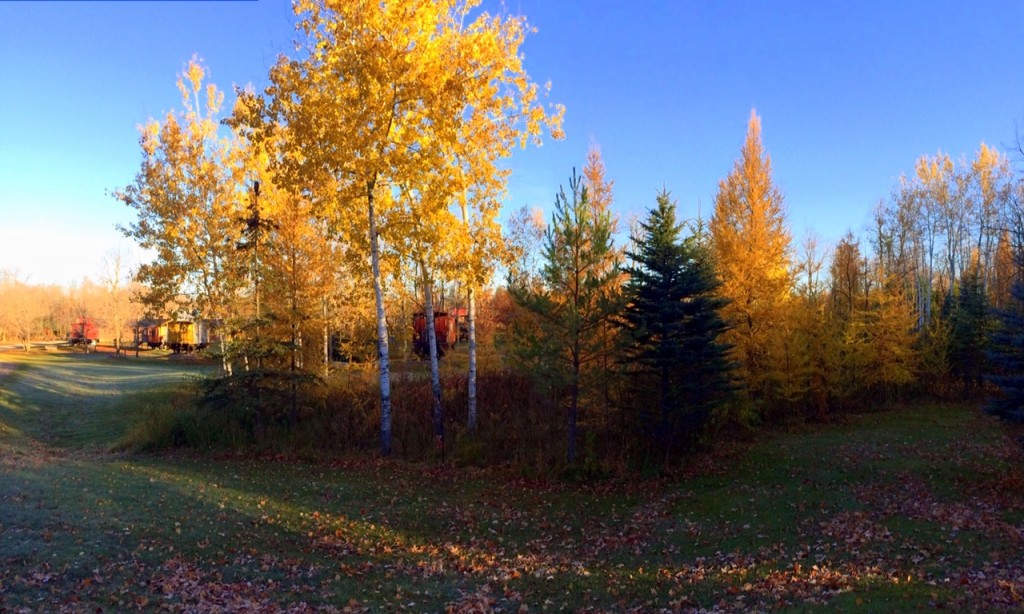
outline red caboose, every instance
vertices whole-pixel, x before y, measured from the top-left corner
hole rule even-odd
[[[98,341],[99,332],[97,323],[93,319],[86,317],[81,317],[75,319],[68,334],[68,343],[71,345],[84,344],[89,345]]]
[[[459,337],[459,319],[457,313],[442,312],[434,312],[434,327],[436,338],[436,343],[439,357],[443,356],[446,351],[457,344]],[[413,338],[413,345],[415,353],[422,357],[430,356],[425,313],[414,313],[413,320],[414,333]]]

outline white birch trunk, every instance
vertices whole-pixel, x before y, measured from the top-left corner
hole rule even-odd
[[[222,329],[220,337],[220,348],[222,360],[222,370],[224,375],[230,377],[232,374],[232,364],[228,358],[226,346],[226,338],[225,331]]]
[[[468,314],[467,318],[468,340],[468,352],[469,356],[468,365],[468,427],[471,432],[476,432],[477,428],[477,361],[476,320],[476,299],[474,286],[470,284],[468,291]]]
[[[431,281],[427,273],[426,267],[420,263],[421,273],[424,285],[426,332],[430,363],[431,388],[432,392],[432,413],[436,444],[442,455],[442,461],[444,457],[444,421],[439,372],[437,338],[434,320],[434,312]]]
[[[374,183],[371,179],[367,184],[368,216],[370,239],[371,263],[377,318],[378,350],[381,410],[381,454],[387,456],[391,454],[391,411],[389,353],[388,331],[382,291],[380,265],[379,245],[374,208],[374,200],[373,195]]]
[[[476,318],[475,285],[472,273],[468,279],[468,315],[467,319],[468,337],[468,364],[467,385],[468,413],[467,424],[470,432],[476,432],[477,426],[477,353],[475,322]],[[468,234],[470,222],[467,205],[464,200],[461,204],[462,218]]]
[[[328,312],[327,301],[324,299],[323,304],[323,374],[325,380],[329,377],[330,361],[330,336],[328,320]]]

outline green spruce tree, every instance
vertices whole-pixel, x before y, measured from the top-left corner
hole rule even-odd
[[[665,190],[657,196],[657,205],[639,225],[640,235],[633,238],[637,249],[626,254],[632,263],[625,270],[629,276],[625,291],[627,303],[622,320],[629,339],[626,365],[633,371],[634,393],[630,396],[637,401],[641,416],[641,427],[658,449],[668,457],[679,438],[694,435],[713,410],[728,398],[733,388],[730,362],[726,359],[729,347],[718,338],[727,328],[719,312],[727,301],[715,294],[719,284],[710,257],[698,236],[682,237],[683,226],[676,221],[675,204]]]
[[[997,388],[986,408],[987,412],[1005,419],[1024,423],[1024,283],[1018,281],[1010,288],[1010,304],[1007,308],[996,312],[998,322],[991,338],[991,350],[988,356],[988,380]]]
[[[989,321],[987,300],[978,269],[976,268],[961,277],[958,291],[950,319],[949,354],[950,366],[961,382],[964,394],[968,396],[980,390],[987,357]]]

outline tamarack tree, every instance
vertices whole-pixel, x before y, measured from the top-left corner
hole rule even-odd
[[[761,120],[752,110],[745,140],[733,169],[720,183],[714,202],[714,212],[709,226],[713,253],[721,283],[720,294],[729,301],[722,313],[730,328],[725,340],[732,345],[734,359],[739,363],[743,380],[752,398],[763,399],[770,397],[778,360],[774,360],[781,345],[780,326],[792,286],[790,266],[790,236],[785,224],[782,194],[772,180],[771,160],[761,144]]]

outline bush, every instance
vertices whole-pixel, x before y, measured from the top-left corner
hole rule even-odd
[[[172,387],[140,393],[123,401],[137,408],[138,420],[129,426],[124,437],[113,446],[112,451],[145,452],[181,447],[200,447],[202,440],[209,440],[209,434],[203,434],[195,402],[198,390],[194,384],[183,389],[179,387]]]
[[[422,362],[397,367],[392,382],[392,450],[395,457],[414,462],[452,462],[460,466],[508,468],[527,477],[560,477],[577,481],[595,481],[617,472],[641,470],[649,461],[644,438],[624,409],[581,412],[581,447],[577,466],[565,466],[566,427],[565,413],[555,392],[530,375],[507,369],[494,369],[477,374],[478,430],[473,434],[466,429],[467,385],[465,374],[448,372],[442,377],[446,440],[443,451],[436,443],[432,421],[432,403],[429,379]],[[379,382],[373,365],[347,365],[325,381],[309,377],[297,380],[286,373],[252,371],[231,377],[208,378],[185,390],[166,390],[140,398],[141,418],[119,446],[122,450],[147,451],[182,447],[281,454],[310,459],[335,458],[355,454],[376,455],[380,445]],[[680,441],[680,453],[702,447],[716,431],[736,429],[748,413],[741,402],[734,407],[721,409],[687,445]]]

